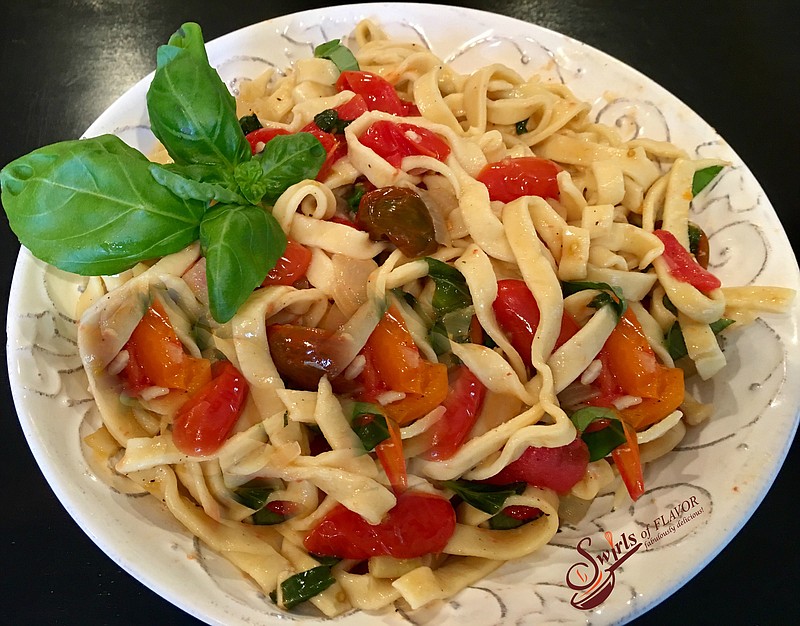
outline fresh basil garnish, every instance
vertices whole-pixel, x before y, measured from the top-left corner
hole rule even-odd
[[[697,195],[710,184],[723,168],[722,166],[716,165],[717,166],[712,166],[696,171],[693,176],[692,191],[693,196]]]
[[[330,566],[320,565],[292,576],[281,582],[282,601],[285,608],[290,609],[324,591],[336,582],[331,572]],[[277,593],[273,590],[270,594],[271,601],[278,602]]]
[[[351,413],[351,426],[353,430],[358,436],[366,450],[370,451],[374,450],[376,446],[390,437],[389,427],[382,409],[377,405],[371,403],[361,402],[354,402]]]
[[[525,490],[528,484],[524,482],[517,482],[506,485],[496,485],[463,480],[443,481],[442,486],[451,490],[469,504],[480,510],[493,515],[498,513],[502,509],[507,498],[513,495],[521,495]]]
[[[200,27],[194,23],[186,23],[170,38],[168,44],[159,48],[157,55],[157,69],[147,93],[147,106],[152,130],[175,162],[180,164],[191,163],[221,165],[230,168],[251,158],[251,148],[243,133],[236,115],[236,102],[215,70],[209,65]]]
[[[578,281],[562,282],[562,290],[565,296],[573,294],[583,290],[593,289],[602,291],[592,301],[589,306],[598,309],[604,306],[609,305],[613,307],[618,320],[622,317],[627,309],[627,303],[620,287],[601,282]]]
[[[179,197],[192,200],[198,200],[210,205],[212,201],[234,204],[247,203],[246,199],[236,192],[236,183],[234,179],[224,180],[219,173],[220,168],[209,166],[199,166],[195,165],[183,166],[173,164],[161,165],[153,163],[150,166],[150,172],[154,180],[171,191]],[[218,170],[212,174],[204,170]],[[214,177],[218,178],[221,182],[213,182]]]
[[[252,132],[260,129],[264,127],[255,113],[249,115],[243,116],[239,118],[239,124],[242,131],[245,136]]]
[[[466,280],[461,272],[454,267],[431,257],[425,257],[429,270],[428,275],[434,281],[435,287],[432,303],[435,316],[439,318],[446,314],[468,306],[472,305],[472,298],[467,285]]]
[[[263,197],[264,201],[270,204],[274,203],[281,194],[293,184],[306,179],[314,179],[325,161],[326,152],[319,140],[311,134],[302,132],[292,135],[280,135],[275,137],[266,144],[264,150],[255,157],[262,167],[266,191]]]
[[[155,183],[150,173],[150,162],[140,153],[115,136],[106,135],[98,138],[62,142],[38,149],[8,164],[0,173],[2,200],[11,227],[22,243],[38,258],[67,271],[85,275],[115,274],[130,268],[138,262],[176,252],[197,239],[200,222],[207,203],[177,196],[168,189]]]
[[[254,289],[262,283],[266,275],[284,252],[286,245],[286,237],[275,218],[262,208],[250,205],[216,205],[205,214],[200,229],[200,243],[206,262],[210,310],[215,320],[222,322],[230,320]]]
[[[688,351],[686,346],[685,341],[679,322],[675,321],[665,335],[665,342],[668,351],[674,362],[688,355]],[[708,325],[716,336],[735,322],[733,319],[721,318]]]
[[[316,47],[314,51],[314,56],[318,58],[324,58],[333,62],[341,72],[348,71],[356,71],[360,70],[357,60],[351,51],[345,46],[340,43],[340,39],[333,39]]]
[[[596,461],[605,457],[626,440],[624,428],[617,412],[612,409],[603,407],[585,407],[573,413],[570,418],[589,449],[590,461]],[[589,425],[600,420],[608,420],[608,425],[600,429],[586,432]]]

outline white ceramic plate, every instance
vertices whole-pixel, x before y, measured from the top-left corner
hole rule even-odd
[[[416,612],[414,622],[497,624],[550,621],[612,623],[630,620],[673,592],[700,570],[737,532],[766,493],[784,458],[797,424],[800,387],[785,384],[800,374],[797,305],[790,316],[766,319],[728,335],[725,346],[730,365],[714,381],[697,389],[702,399],[715,401],[716,413],[711,422],[692,430],[674,453],[646,468],[647,495],[614,511],[610,496],[596,500],[587,519],[576,527],[565,527],[550,546],[519,562],[510,563],[450,602]],[[317,43],[347,35],[359,18],[376,18],[392,35],[421,41],[463,72],[491,62],[503,62],[526,76],[535,72],[568,84],[578,96],[593,103],[593,117],[630,137],[637,135],[673,141],[693,155],[722,157],[733,164],[713,186],[695,199],[693,217],[711,236],[713,270],[727,285],[772,284],[798,288],[798,270],[791,248],[771,205],[749,170],[715,131],[677,99],[639,73],[595,49],[561,35],[521,21],[466,9],[427,5],[386,4],[341,6],[296,14],[254,25],[209,43],[209,57],[233,90],[241,78],[253,77],[272,64],[281,69],[297,58],[309,56]],[[73,310],[79,282],[38,262],[23,249],[15,271],[8,315],[9,372],[19,417],[31,449],[57,496],[86,533],[115,561],[150,588],[193,615],[213,624],[277,623],[276,608],[230,566],[195,541],[150,498],[126,496],[99,480],[83,455],[80,440],[97,417],[76,352]],[[89,136],[111,131],[145,152],[153,146],[144,103],[149,76],[118,100],[86,131]],[[400,612],[377,617],[354,612],[336,620],[345,624],[408,623]],[[607,592],[606,600],[591,610],[575,608],[582,597],[574,587],[589,586],[599,572],[594,588]],[[743,358],[758,351],[759,359]]]

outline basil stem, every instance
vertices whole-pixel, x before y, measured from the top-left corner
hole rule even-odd
[[[282,604],[286,609],[290,609],[324,591],[336,582],[331,572],[330,566],[320,565],[292,576],[281,582]],[[278,602],[277,594],[274,590],[269,594],[273,602]]]
[[[341,72],[348,71],[356,71],[360,70],[357,60],[351,51],[345,46],[341,44],[339,39],[333,39],[316,47],[314,51],[314,56],[318,58],[324,58],[332,61]]]
[[[513,495],[520,495],[528,487],[526,482],[517,482],[506,485],[495,485],[463,480],[443,481],[442,486],[451,490],[469,504],[480,510],[494,515],[502,509],[507,498]]]

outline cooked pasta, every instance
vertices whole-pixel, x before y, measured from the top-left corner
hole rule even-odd
[[[588,103],[577,100],[566,86],[520,75],[498,63],[461,75],[420,44],[390,40],[374,22],[358,24],[349,41],[359,69],[343,70],[325,56],[301,59],[283,74],[272,72],[239,86],[236,116],[257,118],[252,150],[265,151],[274,136],[312,132],[328,153],[319,176],[290,185],[273,203],[264,203],[289,241],[282,274],[274,269],[229,320],[221,324],[211,315],[200,244],[115,276],[92,279],[80,302],[79,349],[104,425],[85,442],[128,479],[161,500],[187,531],[234,564],[282,608],[293,607],[291,580],[304,571],[323,577],[317,592],[300,596],[329,617],[353,608],[374,611],[397,603],[414,608],[452,596],[509,561],[531,554],[549,542],[559,528],[559,498],[591,499],[612,489],[642,495],[641,464],[667,453],[713,410],[685,393],[684,374],[711,378],[727,364],[716,335],[733,319],[738,326],[761,314],[786,312],[794,292],[776,287],[723,287],[702,264],[703,231],[689,221],[694,175],[726,163],[692,159],[678,147],[645,139],[623,141],[614,129],[591,122]],[[218,410],[231,419],[216,435],[191,430],[204,411]],[[597,448],[589,435],[605,428],[616,431],[612,449]],[[323,127],[322,112],[341,127]]]

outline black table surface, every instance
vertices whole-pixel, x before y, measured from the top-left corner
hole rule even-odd
[[[597,47],[645,73],[688,104],[721,133],[751,168],[776,208],[795,249],[800,246],[797,196],[800,141],[797,18],[794,2],[686,2],[515,0],[459,2],[546,26]],[[238,28],[288,12],[334,4],[323,2],[274,2],[243,0],[230,4],[216,0],[10,0],[0,11],[0,84],[2,91],[0,126],[0,166],[41,145],[80,136],[90,123],[132,84],[154,69],[154,51],[183,21],[199,21],[208,40]],[[3,368],[1,429],[3,504],[0,514],[0,562],[1,566],[0,621],[11,624],[191,624],[199,622],[150,591],[114,563],[87,538],[54,497],[34,461],[16,418],[6,372]],[[797,529],[800,446],[795,442],[771,490],[740,533],[706,568],[678,592],[637,620],[636,624],[800,624],[800,605],[794,596],[800,576]],[[4,310],[19,245],[4,219],[0,219],[2,302]]]

